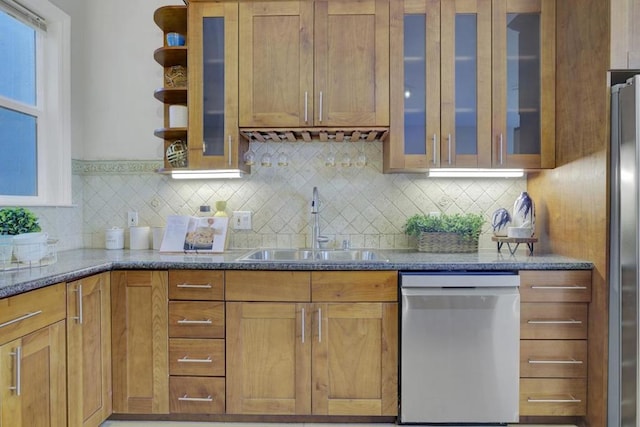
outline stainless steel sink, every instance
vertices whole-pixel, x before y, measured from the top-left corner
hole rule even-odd
[[[374,261],[379,262],[387,262],[388,260],[375,251],[366,249],[358,249],[334,250],[320,249],[316,250],[308,249],[284,249],[277,248],[273,249],[259,249],[253,250],[242,256],[237,259],[239,261],[269,261],[273,262],[304,261],[308,262],[321,261],[327,261],[344,262],[348,261],[357,262],[370,262]]]

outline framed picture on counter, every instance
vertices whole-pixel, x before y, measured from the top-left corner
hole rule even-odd
[[[216,253],[224,252],[226,245],[229,222],[229,217],[196,217],[192,216],[171,215],[167,219],[165,232],[159,252]]]

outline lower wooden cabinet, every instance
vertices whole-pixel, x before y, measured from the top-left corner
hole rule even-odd
[[[329,415],[392,416],[397,415],[397,276],[395,272],[332,272],[317,276],[318,281],[327,281],[335,284],[333,288],[313,287],[313,273],[297,272],[290,277],[298,292],[285,294],[282,302],[256,302],[251,289],[263,289],[272,272],[247,272],[237,275],[229,273],[227,279],[227,297],[245,301],[227,302],[227,413],[240,414]],[[314,297],[305,286],[318,290],[318,302]],[[284,276],[274,271],[273,279],[281,280]],[[292,288],[289,284],[283,282],[279,288]],[[370,299],[375,302],[351,302]]]
[[[521,284],[520,398],[520,416],[586,416],[587,400],[587,372],[588,304],[590,300],[591,280],[591,271],[524,271],[520,272]]]
[[[68,383],[68,427],[98,426],[111,415],[112,407],[111,352],[111,321],[110,276],[108,272],[67,283],[67,347]]]
[[[66,285],[61,283],[0,300],[0,427],[29,427],[36,426],[67,427],[67,375],[65,325],[66,303]]]
[[[312,413],[319,415],[397,415],[397,325],[398,307],[397,303],[328,303],[313,305],[313,313],[316,320],[313,324],[312,377]]]
[[[168,337],[168,273],[164,271],[145,271],[112,271],[111,276],[112,308],[111,306],[112,327],[113,413],[169,414]]]
[[[169,341],[169,409],[172,414],[224,414],[226,409],[225,400],[225,324],[224,271],[211,271],[185,270],[169,272],[169,323],[168,327]]]
[[[30,427],[35,426],[66,427],[67,423],[65,340],[65,322],[63,320],[0,346],[0,417],[0,427]]]

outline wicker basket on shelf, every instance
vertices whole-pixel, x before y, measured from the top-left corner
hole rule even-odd
[[[471,239],[467,236],[456,233],[448,232],[421,232],[418,238],[418,251],[422,252],[439,253],[464,253],[477,252],[478,248],[478,239]]]

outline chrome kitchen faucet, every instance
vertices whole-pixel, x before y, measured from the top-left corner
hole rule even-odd
[[[327,243],[329,238],[320,234],[320,221],[319,204],[319,200],[318,189],[314,185],[313,190],[311,205],[311,213],[314,217],[313,216],[312,237],[312,249],[320,249],[322,243]]]

